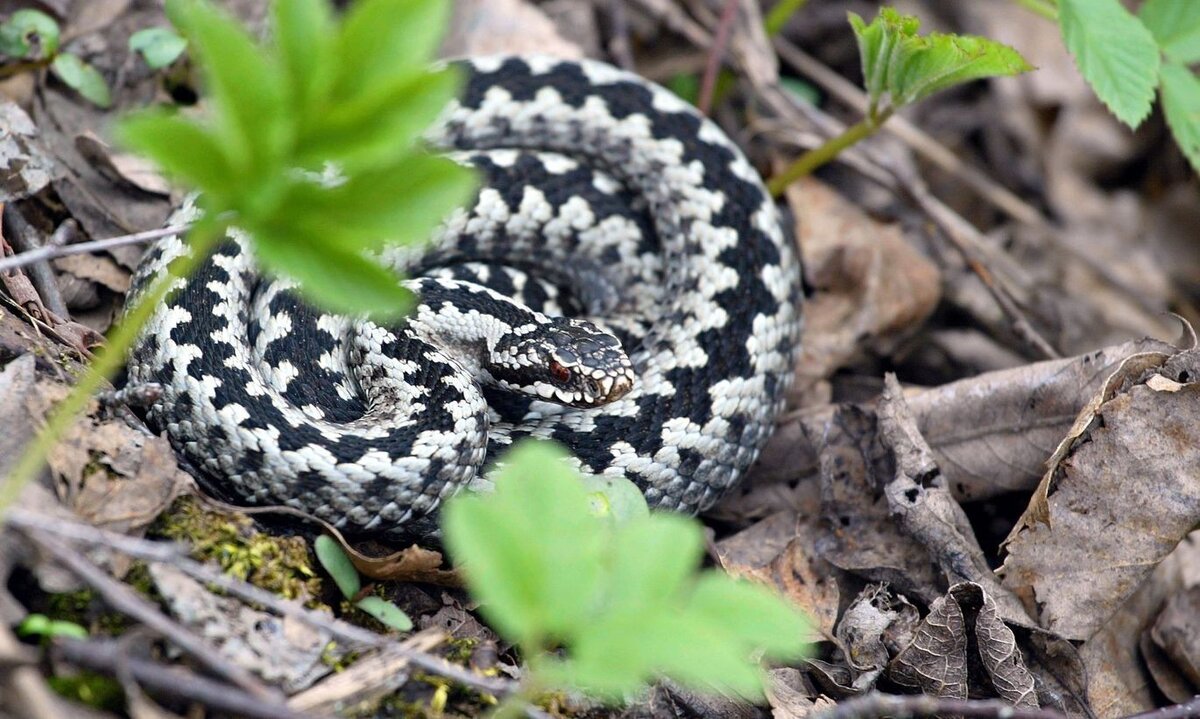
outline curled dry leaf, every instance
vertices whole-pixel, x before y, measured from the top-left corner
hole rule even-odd
[[[836,630],[837,639],[854,676],[853,687],[857,692],[865,692],[873,687],[894,653],[912,643],[920,619],[918,610],[902,596],[892,593],[886,585],[871,585],[863,589],[846,610]]]
[[[43,149],[38,138],[39,132],[31,119],[14,101],[0,101],[0,126],[5,130],[0,135],[0,204],[34,195],[48,185],[60,173],[52,158]]]
[[[815,290],[805,309],[805,336],[797,369],[797,384],[792,394],[804,398],[813,388],[866,349],[885,354],[929,316],[940,299],[940,276],[937,267],[907,242],[898,225],[878,223],[819,180],[808,179],[789,186],[786,197],[797,218],[796,231],[808,280]]]
[[[768,670],[769,679],[765,687],[766,697],[772,713],[772,719],[804,719],[812,714],[834,708],[834,702],[827,697],[820,695],[806,682],[802,672],[793,668],[780,668]]]
[[[716,550],[721,567],[731,575],[743,577],[772,586],[798,606],[813,620],[817,632],[805,640],[814,642],[832,636],[839,609],[840,595],[833,567],[823,560],[815,549],[819,517],[798,515],[790,510],[775,514],[736,534],[717,543]]]
[[[1007,541],[1008,555],[1001,570],[1005,586],[1017,593],[1042,625],[1068,638],[1085,640],[1102,627],[1156,566],[1200,521],[1200,486],[1193,471],[1200,463],[1200,382],[1200,351],[1190,350],[1171,356],[1160,353],[1131,358],[1086,408],[1058,452],[1023,520]]]
[[[1034,680],[1017,645],[1016,638],[1000,616],[995,603],[983,587],[970,581],[956,585],[931,605],[929,614],[918,629],[914,641],[893,659],[888,670],[888,677],[900,684],[919,688],[923,693],[952,698],[965,698],[970,693],[999,696],[1015,706],[1035,708],[1039,706]],[[968,667],[982,669],[972,674]]]
[[[1085,404],[1099,391],[1107,377],[1129,356],[1145,352],[1175,352],[1175,348],[1166,343],[1148,339],[1116,345],[1073,358],[1036,363],[1013,369],[991,372],[908,395],[906,399],[922,435],[929,444],[955,498],[962,501],[983,499],[1015,491],[1029,491],[1037,485],[1044,472],[1046,458],[1053,452]],[[821,405],[796,412],[780,425],[767,445],[756,471],[759,482],[791,481],[817,472],[818,451],[837,422],[838,406]],[[887,454],[880,447],[868,457],[872,471],[886,477],[892,473]]]

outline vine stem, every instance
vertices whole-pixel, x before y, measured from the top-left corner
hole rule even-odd
[[[71,426],[86,406],[92,395],[124,364],[126,355],[150,316],[167,299],[174,279],[191,275],[210,253],[224,233],[224,225],[217,223],[197,224],[189,237],[190,251],[171,264],[170,271],[155,280],[117,326],[112,331],[104,348],[97,352],[95,360],[79,379],[69,394],[51,413],[46,425],[24,449],[16,464],[5,478],[0,479],[0,518],[17,498],[24,487],[36,476],[49,452]]]
[[[876,113],[871,112],[863,119],[840,134],[817,147],[804,153],[782,172],[772,178],[766,185],[773,198],[780,196],[791,183],[811,173],[834,158],[842,151],[876,132],[893,112],[893,108],[889,106]]]

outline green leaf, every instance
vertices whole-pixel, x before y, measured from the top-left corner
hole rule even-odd
[[[819,105],[822,97],[820,91],[813,85],[800,79],[788,76],[780,76],[779,81],[781,88],[798,100],[810,105]]]
[[[970,81],[990,77],[1014,75],[1033,69],[1017,51],[1003,44],[977,36],[934,33],[926,36],[918,36],[919,22],[915,17],[902,15],[891,8],[883,8],[869,26],[857,15],[850,13],[849,19],[858,41],[866,89],[873,110],[885,94],[890,96],[893,109],[910,104],[938,91]]]
[[[324,243],[339,244],[348,248],[374,249],[386,244],[407,244],[427,239],[431,231],[450,211],[466,202],[474,192],[473,172],[446,158],[414,152],[382,168],[356,173],[337,186],[327,187],[312,182],[298,182],[290,185],[283,199],[281,213],[288,218],[289,225],[299,228],[308,236],[324,238]]]
[[[209,95],[216,108],[217,122],[229,158],[239,171],[252,178],[279,171],[281,156],[289,140],[290,115],[284,111],[282,96],[283,83],[280,71],[260,49],[239,23],[203,0],[168,0],[168,5],[181,20],[180,28],[189,41],[192,52],[199,60]]]
[[[157,27],[140,30],[134,33],[129,40],[129,49],[141,54],[148,66],[155,69],[162,69],[172,64],[177,60],[187,47],[187,41],[169,28]]]
[[[763,586],[735,579],[716,572],[706,572],[696,584],[688,605],[689,610],[706,619],[750,648],[763,649],[770,658],[781,660],[797,659],[804,654],[806,637],[812,632],[809,623],[801,613],[776,593]]]
[[[610,579],[609,609],[613,611],[634,613],[658,606],[664,606],[675,600],[685,581],[693,575],[698,567],[703,551],[703,536],[697,523],[676,515],[658,514],[628,523],[615,535],[612,549],[613,557]]]
[[[1119,0],[1059,0],[1059,21],[1064,41],[1082,75],[1100,99],[1118,119],[1135,129],[1149,114],[1158,80],[1160,58],[1157,45],[1149,30],[1122,6]]]
[[[1180,64],[1166,63],[1161,70],[1161,85],[1162,101],[1165,117],[1178,145],[1195,170],[1200,174],[1200,79],[1188,68]]]
[[[1182,65],[1200,62],[1200,3],[1195,0],[1148,0],[1139,7],[1138,15],[1144,25],[1150,30],[1162,51],[1170,59]]]
[[[55,58],[51,65],[52,72],[65,84],[75,90],[86,99],[101,108],[108,108],[112,104],[110,92],[104,77],[92,66],[71,53],[60,53]]]
[[[60,28],[54,19],[41,11],[29,9],[15,11],[0,27],[0,53],[13,58],[36,60],[52,57],[58,50],[60,39]]]
[[[37,636],[50,638],[59,637],[65,637],[79,639],[87,639],[89,635],[87,630],[79,624],[63,620],[54,620],[42,614],[28,614],[18,626],[16,630],[19,636]]]
[[[601,575],[600,555],[607,532],[605,524],[589,512],[587,497],[575,471],[570,468],[561,449],[546,442],[525,441],[504,456],[492,496],[462,496],[451,499],[443,511],[442,524],[447,548],[466,574],[467,583],[485,615],[500,632],[533,651],[567,637],[586,625],[596,605]]]
[[[421,132],[428,128],[451,100],[456,97],[462,79],[456,68],[450,67],[434,72],[421,71],[397,75],[392,82],[336,103],[325,111],[312,117],[312,123],[304,127],[298,144],[301,155],[309,164],[332,159],[348,170],[361,166],[371,167],[386,164],[411,151],[411,145]]]
[[[413,623],[406,613],[393,603],[376,596],[368,596],[357,602],[356,606],[390,628],[403,632],[413,629]]]
[[[589,500],[591,513],[616,525],[620,525],[651,516],[644,494],[639,487],[630,480],[622,476],[598,475],[585,475],[582,479]]]
[[[288,87],[294,111],[303,116],[309,115],[325,97],[337,68],[336,60],[332,54],[334,33],[334,27],[329,5],[325,0],[276,0],[273,5],[275,41]]]
[[[238,191],[238,176],[225,156],[224,149],[209,131],[184,118],[162,110],[148,110],[123,117],[114,128],[115,137],[121,144],[154,160],[166,174],[203,190],[214,198]]]
[[[361,583],[359,575],[349,558],[336,541],[327,535],[320,535],[314,543],[314,551],[321,564],[331,576],[341,592],[348,599],[353,599],[359,592],[361,588]]]
[[[337,55],[340,61],[335,97],[341,99],[371,92],[380,87],[391,85],[395,77],[402,76],[423,68],[433,57],[449,19],[450,5],[446,0],[360,0],[352,5],[345,18],[337,40]]]
[[[400,284],[397,275],[365,257],[359,249],[349,247],[325,237],[305,233],[302,228],[292,225],[263,225],[245,228],[254,238],[254,247],[257,257],[268,270],[297,281],[299,291],[318,306],[335,313],[368,316],[380,322],[394,321],[404,316],[413,305],[413,295]]]

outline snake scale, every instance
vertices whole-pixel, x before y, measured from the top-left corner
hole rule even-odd
[[[430,144],[479,169],[484,185],[472,207],[454,212],[420,251],[396,248],[381,255],[421,297],[411,318],[392,327],[321,312],[302,302],[288,283],[259,275],[244,236],[235,231],[154,316],[129,356],[130,385],[157,383],[162,391],[147,417],[211,488],[246,505],[289,505],[355,533],[431,538],[440,501],[464,487],[488,487],[487,465],[520,436],[552,438],[569,448],[583,471],[629,477],[654,507],[694,513],[714,503],[751,466],[772,430],[792,373],[800,326],[799,268],[774,205],[753,168],[721,130],[672,93],[637,76],[594,61],[505,56],[464,60],[465,89],[427,134]],[[134,295],[187,248],[176,236],[149,250],[134,278]],[[197,211],[187,203],[171,221],[187,221]]]

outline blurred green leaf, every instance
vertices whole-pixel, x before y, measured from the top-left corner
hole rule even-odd
[[[273,4],[275,40],[283,72],[286,78],[294,112],[301,118],[305,118],[322,109],[320,105],[326,97],[337,70],[337,60],[333,53],[334,23],[327,0],[276,0]]]
[[[141,54],[148,66],[155,69],[162,69],[174,63],[187,48],[187,41],[169,28],[155,27],[137,31],[129,38],[129,46],[131,50]]]
[[[52,619],[42,614],[35,613],[26,616],[17,627],[17,634],[21,636],[36,636],[49,638],[64,637],[78,639],[87,639],[89,635],[87,630],[79,624],[69,621]]]
[[[1195,0],[1146,0],[1138,10],[1138,16],[1144,25],[1149,29],[1163,53],[1171,60],[1182,65],[1200,62],[1200,3]]]
[[[748,648],[763,649],[770,658],[778,660],[793,660],[801,657],[802,640],[811,632],[810,624],[799,611],[765,587],[711,572],[705,574],[698,580],[688,603],[688,610],[727,633]]]
[[[216,123],[227,151],[226,155],[238,171],[249,177],[265,177],[279,172],[284,160],[282,156],[290,142],[289,127],[295,119],[284,111],[281,72],[270,56],[260,51],[252,38],[238,22],[203,0],[167,0],[181,20],[180,29],[188,40],[193,56],[198,58],[209,96],[215,107]]]
[[[361,586],[359,574],[349,558],[338,543],[332,538],[327,535],[321,535],[315,540],[314,549],[316,555],[321,564],[330,575],[341,592],[348,599],[352,599],[359,593]]]
[[[237,174],[225,156],[225,150],[208,130],[185,118],[162,110],[148,110],[123,117],[114,128],[115,137],[121,144],[154,160],[167,175],[189,184],[210,194],[211,199],[238,192]]]
[[[1135,129],[1150,113],[1158,78],[1160,59],[1158,47],[1151,32],[1117,0],[1059,0],[1059,21],[1064,41],[1080,72],[1099,98],[1120,121]]]
[[[635,613],[676,601],[685,581],[693,576],[698,568],[703,551],[703,536],[696,522],[675,515],[657,514],[626,524],[614,536],[611,549],[612,558],[609,582],[608,608],[614,612]]]
[[[339,100],[367,95],[383,87],[393,86],[396,78],[424,68],[434,54],[449,20],[450,4],[445,0],[358,0],[347,12],[337,39],[337,55],[339,59],[339,72],[335,85],[334,97]]]
[[[60,53],[54,59],[51,65],[51,69],[62,82],[76,91],[86,99],[101,108],[108,108],[112,104],[110,92],[104,77],[92,66],[71,53]]]
[[[58,23],[46,13],[31,9],[24,9],[15,11],[0,27],[0,53],[13,58],[37,60],[53,57],[58,50],[60,39],[60,29]]]
[[[403,632],[413,629],[413,623],[406,613],[393,603],[376,596],[368,596],[356,603],[357,607],[390,628]]]
[[[651,515],[643,493],[637,485],[623,476],[597,475],[585,475],[582,479],[589,500],[591,513],[614,524],[624,524]]]
[[[1161,88],[1163,108],[1166,120],[1180,148],[1196,172],[1200,173],[1200,79],[1186,66],[1168,62],[1161,68]]]
[[[791,95],[801,101],[814,106],[819,105],[821,100],[821,92],[813,85],[800,79],[788,76],[782,76],[779,78],[780,86]]]

